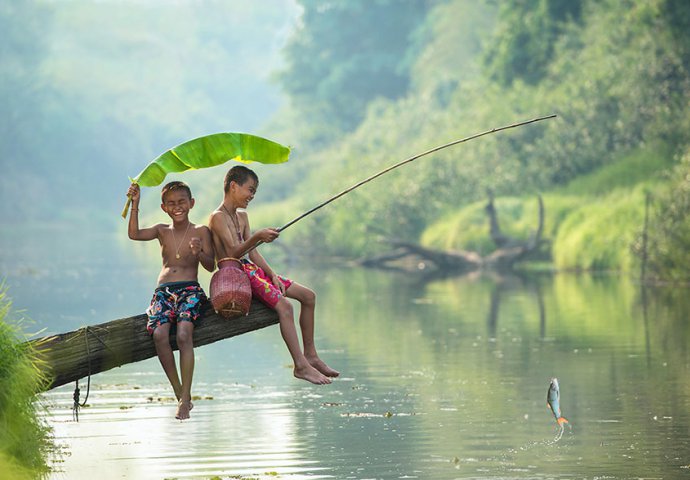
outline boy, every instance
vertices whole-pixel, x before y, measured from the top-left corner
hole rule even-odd
[[[258,189],[258,178],[255,172],[244,166],[235,166],[226,173],[224,184],[224,201],[211,215],[209,223],[212,233],[214,248],[217,258],[233,257],[241,259],[244,270],[249,277],[253,295],[278,313],[281,334],[286,344],[294,363],[293,376],[317,384],[330,384],[332,377],[337,377],[340,373],[327,366],[317,354],[314,342],[314,313],[316,296],[314,292],[304,286],[275,274],[266,261],[256,249],[250,250],[260,242],[270,243],[280,235],[276,229],[266,228],[251,234],[247,213],[237,209],[246,209]],[[299,320],[302,335],[304,354],[300,348],[299,340],[294,323],[293,307],[286,297],[298,300],[301,304]]]
[[[206,297],[198,282],[198,266],[200,262],[209,272],[214,271],[215,263],[211,234],[208,227],[193,225],[187,217],[195,202],[189,187],[183,182],[175,181],[163,186],[161,209],[171,217],[172,224],[159,224],[146,228],[139,228],[138,217],[140,190],[138,185],[132,184],[127,192],[133,201],[128,228],[129,239],[147,241],[157,239],[161,246],[163,266],[158,278],[158,284],[147,312],[148,318],[147,329],[152,336],[158,357],[176,396],[178,403],[175,417],[181,420],[188,419],[193,406],[191,402],[191,386],[194,366],[193,337],[194,322],[199,318],[201,303]],[[169,339],[170,329],[173,324],[177,327],[176,339],[180,354],[180,377],[178,373]]]

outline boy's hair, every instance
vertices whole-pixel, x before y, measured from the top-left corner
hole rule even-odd
[[[181,189],[187,193],[190,199],[192,198],[191,190],[189,186],[185,183],[180,181],[172,181],[165,185],[162,190],[161,195],[161,200],[164,204],[166,194],[173,191]]]
[[[239,165],[231,168],[227,173],[225,177],[224,184],[224,192],[227,193],[230,188],[230,183],[233,181],[239,185],[242,185],[250,178],[254,179],[258,186],[259,180],[257,174],[252,170],[244,166]]]

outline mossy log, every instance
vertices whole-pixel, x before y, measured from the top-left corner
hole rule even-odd
[[[46,389],[51,389],[85,377],[109,370],[116,367],[150,358],[156,355],[154,344],[146,329],[147,317],[144,313],[134,316],[115,320],[105,323],[80,328],[75,331],[39,338],[30,342],[36,350],[45,364],[50,382]],[[278,323],[278,318],[275,311],[254,300],[248,315],[228,319],[216,314],[208,302],[202,309],[202,315],[194,330],[194,346],[199,347],[227,338],[246,333]],[[173,349],[177,350],[175,336],[171,332],[170,341]]]

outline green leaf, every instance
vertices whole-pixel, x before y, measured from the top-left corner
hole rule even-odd
[[[220,165],[230,160],[234,160],[245,163],[257,162],[267,164],[283,163],[288,161],[290,148],[267,139],[249,134],[239,133],[218,133],[201,137],[188,141],[165,152],[154,160],[131,181],[141,186],[156,186],[161,184],[168,173],[182,172],[191,169],[200,169]],[[126,218],[132,198],[128,198],[121,215]]]
[[[276,164],[288,161],[290,148],[267,139],[249,134],[239,133],[217,133],[190,140],[163,153],[153,161],[141,172],[135,177],[134,181],[141,186],[156,186],[161,184],[168,173],[182,172],[191,169],[200,169],[220,165],[230,160],[234,160],[245,163],[257,162],[267,164]]]

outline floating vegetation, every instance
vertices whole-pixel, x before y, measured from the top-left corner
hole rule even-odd
[[[385,411],[387,412],[381,414],[379,413],[363,412],[343,413],[339,416],[343,417],[364,418],[390,418],[394,416],[415,416],[417,413],[393,413],[389,411]]]
[[[214,397],[212,396],[203,396],[195,395],[191,397],[193,401],[202,400],[214,400]]]
[[[157,402],[160,403],[177,403],[177,399],[173,397],[154,397],[150,396],[146,398],[149,403]]]

